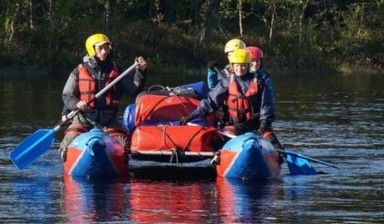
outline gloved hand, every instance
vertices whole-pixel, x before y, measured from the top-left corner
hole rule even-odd
[[[259,130],[261,133],[265,133],[263,132],[271,130],[271,126],[270,122],[266,121],[267,120],[262,120],[260,123]]]
[[[235,135],[239,135],[244,134],[245,130],[244,132],[244,124],[239,122],[235,122],[233,126],[234,126],[234,133]]]
[[[194,117],[192,115],[188,115],[188,116],[180,118],[179,123],[180,121],[180,125],[186,125],[189,121],[193,120]]]
[[[76,107],[82,111],[89,109],[89,107],[85,101],[84,100],[80,100],[76,105]]]
[[[284,152],[280,151],[278,152],[279,160],[280,164],[283,164],[286,160],[286,154]],[[285,149],[280,149],[283,150]]]
[[[213,69],[218,66],[218,63],[215,61],[209,61],[207,65],[208,68]]]
[[[60,149],[62,148],[59,149],[60,155],[60,156],[63,162],[66,162],[67,156],[67,151],[69,150],[65,149]]]

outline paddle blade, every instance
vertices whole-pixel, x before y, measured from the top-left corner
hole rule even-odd
[[[294,154],[286,154],[286,160],[290,173],[290,175],[314,175],[318,174],[318,173],[308,160],[302,158],[297,156]]]
[[[46,129],[42,129],[37,131],[22,142],[11,152],[9,157],[12,162],[20,169],[24,169],[28,166],[47,151],[50,147],[54,140],[55,130]]]

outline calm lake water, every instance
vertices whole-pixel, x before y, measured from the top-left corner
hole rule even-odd
[[[63,174],[63,169],[57,149],[63,134],[63,129],[56,134],[56,139],[50,150],[26,169],[21,171],[11,163],[8,158],[10,151],[25,138],[37,130],[44,128],[52,128],[59,122],[62,105],[60,94],[65,81],[65,75],[59,75],[54,78],[0,78],[0,220],[4,223],[204,223],[384,223],[384,118],[384,75],[283,75],[273,74],[273,80],[276,91],[276,115],[275,130],[285,147],[301,154],[338,165],[342,169],[336,169],[319,164],[313,164],[317,169],[328,173],[323,175],[309,176],[289,176],[286,165],[284,165],[282,179],[264,182],[244,181],[210,177],[192,178],[177,176],[170,178],[160,178],[156,176],[141,178],[130,176],[118,179],[73,179]],[[204,76],[189,76],[177,81],[177,75],[162,76],[150,77],[150,84],[173,85],[202,80]],[[120,112],[134,99],[127,98]],[[166,83],[171,79],[175,83]]]

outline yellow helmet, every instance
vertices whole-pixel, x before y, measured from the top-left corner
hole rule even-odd
[[[246,49],[236,49],[238,50],[234,50],[229,57],[229,62],[232,64],[236,63],[237,64],[249,64],[251,63],[251,59],[250,54]]]
[[[232,39],[226,43],[224,50],[225,53],[231,52],[237,49],[244,49],[246,46],[244,42],[245,41],[243,41],[239,39]]]
[[[89,56],[95,56],[96,54],[94,47],[94,45],[100,43],[100,44],[109,43],[110,45],[110,49],[112,49],[111,43],[109,39],[106,35],[99,33],[98,34],[94,34],[88,37],[85,44],[86,48],[87,51]]]

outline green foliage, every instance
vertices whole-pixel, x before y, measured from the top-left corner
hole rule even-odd
[[[73,1],[59,0],[44,1],[16,0],[3,0],[0,6],[0,34],[1,40],[0,64],[3,68],[24,66],[49,72],[59,69],[69,72],[81,59],[85,53],[84,42],[89,35],[98,32],[105,32],[113,42],[114,56],[121,64],[129,65],[135,56],[141,55],[147,58],[152,68],[160,70],[176,69],[181,70],[191,69],[201,71],[209,60],[218,60],[221,66],[227,63],[222,50],[227,40],[237,37],[241,38],[249,45],[257,45],[263,49],[268,67],[273,69],[280,68],[291,70],[313,69],[368,68],[380,70],[384,65],[384,17],[384,2],[379,0],[360,3],[340,1],[329,1],[297,0],[184,0],[180,1],[160,0],[96,0]],[[239,6],[242,10],[242,22],[243,36],[239,37]]]

